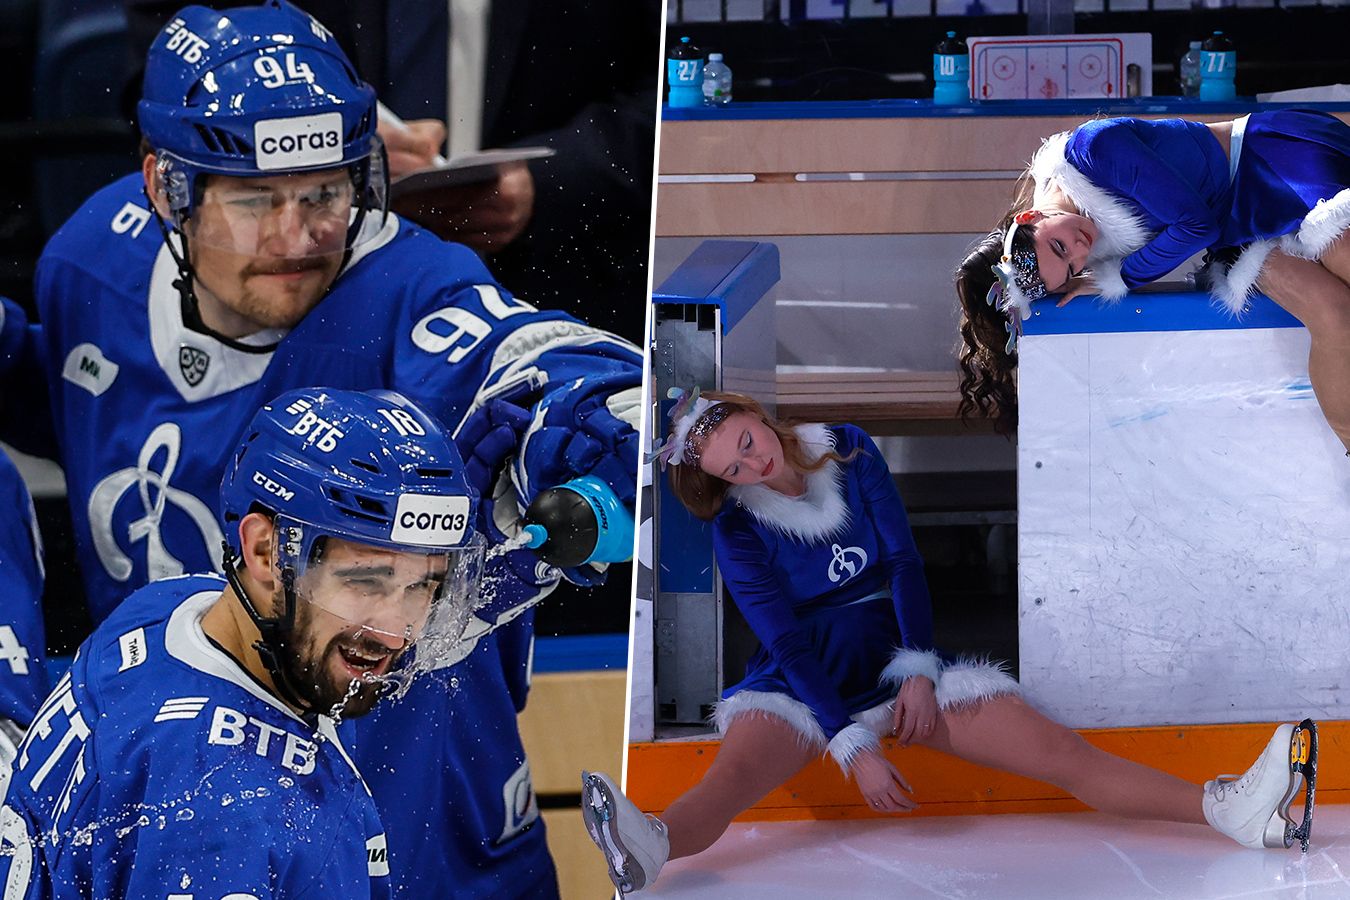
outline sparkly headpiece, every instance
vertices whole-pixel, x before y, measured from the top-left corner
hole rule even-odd
[[[648,456],[647,461],[659,460],[663,472],[667,465],[679,465],[687,463],[697,467],[702,448],[702,441],[736,410],[734,406],[718,401],[711,401],[699,396],[699,390],[696,386],[691,393],[679,388],[670,388],[667,397],[678,401],[670,412],[671,432],[667,440],[655,448]]]
[[[986,294],[986,303],[1003,311],[1009,320],[1005,327],[1010,335],[1004,351],[1010,355],[1015,353],[1017,340],[1022,333],[1022,320],[1030,316],[1032,301],[1045,297],[1048,291],[1039,271],[1036,252],[1033,248],[1013,249],[1014,237],[1019,226],[1030,225],[1035,212],[1025,211],[1016,215],[1005,233],[1001,261],[991,267],[997,279]]]

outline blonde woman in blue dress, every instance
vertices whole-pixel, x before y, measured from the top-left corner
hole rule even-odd
[[[1205,824],[1249,847],[1286,846],[1287,807],[1303,780],[1303,767],[1290,767],[1289,751],[1315,734],[1311,723],[1281,725],[1248,775],[1199,786],[1100,750],[1028,705],[1000,664],[948,657],[934,646],[928,589],[901,500],[879,449],[854,425],[789,427],[770,418],[752,398],[713,392],[677,405],[664,457],[674,493],[695,515],[713,521],[715,554],[725,586],[762,644],[741,682],[727,689],[714,717],[722,742],[708,774],[657,818],[642,814],[603,773],[583,775],[583,810],[591,835],[607,856],[615,885],[625,892],[649,886],[668,858],[690,856],[710,847],[736,817],[822,754],[829,754],[876,812],[901,813],[917,808],[907,779],[882,751],[880,737],[895,734],[901,746],[920,744],[962,759],[1054,784],[1096,809],[1125,817]]]

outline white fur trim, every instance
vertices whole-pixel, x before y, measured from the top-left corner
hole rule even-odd
[[[894,652],[891,660],[883,670],[879,678],[880,682],[898,690],[908,678],[916,676],[928,677],[936,688],[941,678],[942,662],[935,651],[922,651],[898,647]]]
[[[1204,271],[1204,277],[1208,284],[1212,296],[1223,304],[1226,309],[1236,317],[1246,309],[1249,297],[1253,294],[1267,258],[1277,245],[1276,239],[1253,242],[1242,249],[1238,258],[1231,266],[1225,268],[1221,263],[1211,263]]]
[[[1098,294],[1101,298],[1110,302],[1118,301],[1128,294],[1128,289],[1120,273],[1121,259],[1105,259],[1095,263],[1092,267],[1091,277]]]
[[[673,451],[669,459],[669,465],[679,465],[684,463],[689,431],[707,411],[720,403],[700,396],[696,398],[691,406],[674,424],[673,435],[671,439]]]
[[[894,701],[888,701],[853,715],[851,718],[856,722],[868,728],[880,737],[884,737],[893,733]]]
[[[1318,261],[1326,250],[1350,228],[1350,187],[1329,199],[1321,200],[1304,218],[1297,232],[1285,236],[1281,241],[1281,249],[1290,255]]]
[[[1038,206],[1049,187],[1057,185],[1082,214],[1097,225],[1098,235],[1089,254],[1087,264],[1102,297],[1108,300],[1116,300],[1125,295],[1127,290],[1120,276],[1120,261],[1147,244],[1153,236],[1143,219],[1136,214],[1128,203],[1095,184],[1066,160],[1065,155],[1070,132],[1062,132],[1047,139],[1034,156],[1031,171],[1036,187],[1032,205]]]
[[[876,751],[880,749],[880,741],[878,735],[867,725],[855,722],[840,731],[829,742],[827,749],[846,776],[850,775],[850,766],[855,757],[866,750]]]
[[[940,709],[947,710],[984,702],[1000,695],[1020,693],[1020,687],[1008,672],[1004,662],[985,659],[962,657],[944,668],[936,689],[936,698]]]
[[[830,538],[847,526],[851,516],[843,495],[844,471],[837,461],[830,460],[824,468],[805,474],[806,490],[804,495],[795,498],[784,495],[762,484],[734,486],[727,491],[730,497],[748,510],[756,520],[791,538],[801,541],[815,541]],[[824,424],[799,425],[795,430],[809,459],[814,462],[835,447],[835,435]]]
[[[713,716],[713,722],[719,733],[725,734],[733,721],[741,716],[753,714],[771,716],[782,720],[798,732],[800,741],[804,746],[822,748],[827,744],[825,734],[809,707],[797,700],[783,693],[743,690],[717,703]]]

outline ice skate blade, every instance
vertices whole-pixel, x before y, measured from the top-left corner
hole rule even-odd
[[[630,874],[632,870],[632,858],[618,835],[615,820],[615,801],[605,782],[593,773],[583,772],[583,795],[582,799],[583,817],[589,836],[605,855],[611,881],[621,897],[642,889],[645,884],[636,884]]]
[[[1285,802],[1281,806],[1279,811],[1286,824],[1283,829],[1282,844],[1287,848],[1296,841],[1300,842],[1302,852],[1307,854],[1311,835],[1315,798],[1318,741],[1316,723],[1309,719],[1305,719],[1297,725],[1291,737],[1289,765],[1294,786]],[[1302,821],[1295,824],[1287,809],[1297,792],[1299,786],[1307,783]],[[1274,822],[1267,826],[1267,846],[1280,846],[1269,842]]]

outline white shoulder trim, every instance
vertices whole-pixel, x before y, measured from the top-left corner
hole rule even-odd
[[[1051,185],[1058,186],[1082,213],[1097,225],[1099,235],[1087,260],[1100,294],[1105,300],[1118,300],[1128,292],[1120,273],[1120,260],[1147,244],[1153,236],[1141,217],[1124,201],[1090,181],[1086,176],[1069,163],[1065,157],[1070,132],[1062,132],[1047,139],[1034,156],[1031,168],[1038,201]]]
[[[822,469],[806,474],[806,493],[799,497],[789,497],[761,484],[733,486],[727,495],[747,509],[757,521],[793,539],[806,542],[828,539],[848,525],[852,515],[844,500],[844,469],[837,461],[831,460]],[[835,447],[835,434],[824,424],[800,425],[794,429],[809,459],[815,462]]]

